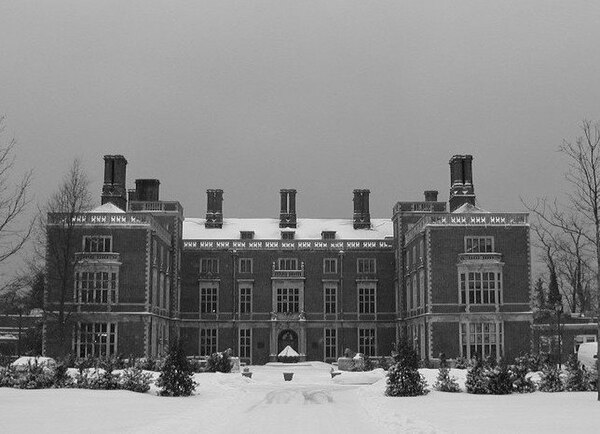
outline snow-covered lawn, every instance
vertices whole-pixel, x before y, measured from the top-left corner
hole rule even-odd
[[[331,380],[330,365],[316,362],[311,364],[263,366],[250,367],[254,377],[250,379],[237,374],[198,374],[194,377],[199,384],[195,396],[188,398],[167,398],[155,396],[155,388],[145,394],[122,391],[100,391],[71,389],[23,390],[0,388],[0,432],[13,433],[127,432],[278,433],[429,433],[448,432],[467,433],[494,432],[513,433],[596,432],[600,423],[600,405],[594,392],[516,394],[505,396],[481,396],[464,393],[451,394],[433,391],[425,396],[413,398],[392,398],[384,396],[385,380],[384,372],[344,373]],[[437,371],[424,369],[423,373],[430,385],[434,382]],[[452,373],[464,386],[464,371],[452,369]],[[295,372],[292,382],[284,382],[282,372]]]

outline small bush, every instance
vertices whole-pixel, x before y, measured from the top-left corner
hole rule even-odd
[[[417,354],[407,342],[403,341],[396,346],[396,351],[392,354],[395,362],[388,370],[387,379],[387,385],[385,393],[388,396],[419,396],[429,392],[426,388],[427,384],[424,378],[418,371],[418,367],[419,363]]]
[[[118,384],[120,389],[122,389],[140,393],[145,393],[150,389],[150,385],[152,381],[152,375],[148,373],[143,372],[143,370],[133,367],[131,368],[126,368],[122,373],[118,380]]]
[[[565,390],[570,391],[588,391],[592,389],[590,374],[579,362],[576,354],[570,355],[566,364],[567,376],[565,383]]]
[[[513,390],[513,383],[512,374],[506,364],[502,361],[494,367],[486,370],[485,374],[487,378],[487,393],[495,395],[500,395],[511,394]]]
[[[165,396],[190,396],[195,389],[196,385],[192,377],[193,375],[189,362],[180,343],[177,340],[170,345],[168,353],[162,367],[160,376],[155,384],[161,389],[158,395]]]
[[[376,367],[376,362],[367,355],[364,356],[363,370],[366,371],[371,371],[375,369]]]
[[[35,389],[50,388],[53,384],[53,371],[49,368],[35,361],[34,363],[29,363],[25,371],[17,372],[14,378],[15,382],[13,387],[17,387],[23,389]]]
[[[515,364],[511,366],[513,390],[518,393],[529,393],[535,391],[535,385],[530,378],[526,377],[529,371],[528,367],[529,365],[528,356],[522,356],[515,359]]]
[[[467,369],[469,366],[469,361],[467,358],[463,357],[457,357],[455,361],[455,368],[458,369]]]
[[[16,382],[15,380],[16,372],[14,367],[10,366],[4,367],[0,367],[0,387],[14,387]]]
[[[455,377],[450,376],[450,369],[444,354],[442,353],[440,356],[440,366],[438,371],[438,375],[435,383],[433,387],[436,390],[444,392],[460,392],[460,388]]]
[[[468,369],[466,377],[465,388],[468,393],[477,394],[488,394],[488,378],[485,371],[485,366],[483,360],[478,355],[472,360],[471,365]]]
[[[538,387],[540,391],[547,392],[559,392],[564,390],[564,384],[562,380],[560,375],[560,371],[556,365],[548,363],[544,367],[542,371],[540,382]]]
[[[388,357],[383,356],[379,361],[379,368],[380,368],[386,371],[388,370],[390,366],[390,362],[388,358]]]
[[[207,359],[207,372],[218,372],[227,373],[231,372],[231,350],[225,350],[227,351],[214,353]]]
[[[59,388],[65,388],[73,386],[73,380],[68,373],[68,369],[67,365],[63,363],[60,363],[56,365],[53,373],[53,377],[52,381],[54,387]]]

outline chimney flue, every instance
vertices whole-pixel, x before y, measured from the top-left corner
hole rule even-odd
[[[222,228],[223,224],[223,214],[222,210],[223,194],[223,190],[219,189],[207,189],[207,208],[205,228]]]
[[[432,190],[426,190],[428,191],[424,191],[424,195],[426,203],[427,202],[437,202],[438,195],[438,191]]]
[[[297,228],[296,201],[296,195],[297,191],[294,189],[280,189],[280,200],[281,204],[280,215],[280,219],[279,228]]]
[[[473,205],[475,205],[475,197],[474,186],[472,176],[472,155],[455,155],[450,159],[451,181],[449,204],[450,212],[452,212],[466,203]]]
[[[370,219],[369,202],[369,198],[370,190],[366,189],[356,189],[352,191],[354,195],[353,199],[354,205],[353,221],[353,225],[354,229],[369,229],[371,226]]]
[[[157,179],[138,179],[135,181],[136,185],[136,194],[135,196],[137,201],[159,201],[159,189],[160,181]]]
[[[127,199],[126,182],[126,170],[127,160],[121,155],[105,155],[104,158],[105,163],[104,174],[104,183],[102,189],[101,204],[112,203],[121,209],[126,210]]]

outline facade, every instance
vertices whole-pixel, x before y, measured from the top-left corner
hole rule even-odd
[[[106,156],[102,205],[93,211],[72,216],[49,214],[49,249],[60,242],[65,226],[72,226],[73,271],[69,275],[64,310],[70,312],[66,335],[61,340],[52,319],[47,320],[44,339],[46,353],[74,352],[79,356],[112,354],[160,356],[171,338],[180,337],[188,354],[203,356],[229,348],[245,362],[259,364],[274,360],[288,344],[306,360],[335,361],[347,348],[373,356],[388,355],[397,339],[407,335],[423,359],[436,359],[441,351],[449,357],[483,355],[512,356],[529,349],[532,315],[529,308],[530,272],[529,231],[526,214],[490,213],[476,207],[470,156],[455,156],[451,161],[451,189],[449,205],[437,200],[437,191],[425,191],[425,202],[397,202],[391,219],[371,219],[369,208],[369,190],[354,190],[352,219],[316,219],[298,218],[295,189],[281,189],[279,218],[230,218],[223,216],[223,190],[207,190],[206,218],[184,218],[179,202],[159,200],[159,180],[136,180],[136,187],[126,198],[125,181],[126,160],[121,156]],[[47,305],[57,307],[62,303],[49,253]]]

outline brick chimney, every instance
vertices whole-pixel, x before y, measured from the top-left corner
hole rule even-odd
[[[426,190],[428,191],[424,191],[424,195],[426,203],[427,202],[437,202],[438,195],[438,191],[434,190]]]
[[[207,208],[205,228],[222,228],[223,224],[223,214],[222,210],[223,198],[223,190],[219,189],[207,189]]]
[[[297,191],[294,189],[281,189],[280,192],[281,207],[280,210],[280,219],[279,228],[297,228],[296,201],[296,197]]]
[[[137,179],[135,182],[136,186],[135,195],[137,201],[152,201],[154,202],[159,201],[159,189],[160,181],[157,179]]]
[[[127,160],[121,155],[105,155],[104,158],[105,163],[104,178],[104,183],[102,189],[101,204],[112,203],[121,209],[126,210],[127,199],[126,182],[126,170]]]
[[[354,202],[353,225],[354,229],[370,229],[371,225],[370,219],[369,202],[369,198],[370,190],[366,189],[356,189],[352,191],[354,195],[353,202]]]
[[[472,155],[455,155],[449,160],[451,180],[449,204],[450,212],[452,212],[464,204],[469,203],[475,206],[475,195],[472,177]]]

